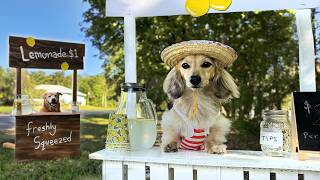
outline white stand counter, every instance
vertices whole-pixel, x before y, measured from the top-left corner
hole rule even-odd
[[[276,180],[298,180],[298,176],[302,177],[306,180],[320,180],[320,159],[302,161],[296,156],[289,158],[264,156],[261,151],[248,151],[232,150],[223,155],[209,154],[205,152],[191,151],[181,151],[174,153],[162,153],[159,148],[152,148],[152,149],[141,151],[115,152],[111,152],[103,150],[90,154],[89,158],[103,161],[102,171],[103,179],[112,180],[120,180],[124,179],[135,180],[146,180],[146,167],[150,167],[150,180],[168,180],[172,179],[177,180],[242,180],[248,177],[251,180],[270,180],[270,173],[276,176]]]

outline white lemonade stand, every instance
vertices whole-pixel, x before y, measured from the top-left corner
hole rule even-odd
[[[272,157],[264,156],[262,152],[258,151],[247,151],[233,150],[224,155],[215,155],[202,152],[182,151],[175,153],[164,153],[157,147],[151,149],[142,151],[118,152],[108,152],[103,150],[90,154],[89,158],[103,161],[102,170],[102,179],[113,180],[120,180],[124,179],[135,180],[143,180],[147,179],[154,180],[239,180],[247,179],[254,180],[269,180],[271,176],[275,176],[277,180],[296,180],[300,179],[311,180],[320,180],[320,160],[309,159],[304,161],[299,160],[298,156],[289,158]],[[311,8],[320,7],[320,0],[234,0],[231,6],[225,11],[220,11],[210,10],[209,13],[223,13],[238,12],[292,9],[296,9],[296,20],[299,43],[299,69],[300,91],[316,91],[315,76],[315,54],[311,20]],[[185,0],[107,0],[106,5],[106,16],[119,17],[124,17],[125,72],[125,78],[126,82],[137,82],[136,54],[136,36],[135,17],[163,16],[188,14],[185,8]],[[147,177],[146,167],[150,167],[150,177]]]

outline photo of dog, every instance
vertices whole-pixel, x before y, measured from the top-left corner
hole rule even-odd
[[[61,112],[60,107],[59,96],[62,95],[61,93],[57,92],[48,92],[43,95],[43,101],[44,99],[43,106],[40,111],[41,112]]]
[[[163,131],[162,140],[162,148],[164,152],[175,152],[179,149],[196,150],[205,150],[209,153],[214,153],[221,154],[226,152],[226,135],[229,133],[231,124],[230,120],[223,116],[220,112],[223,103],[233,98],[239,97],[239,92],[233,78],[225,69],[220,60],[208,55],[204,55],[197,50],[192,50],[192,53],[189,53],[181,59],[176,60],[176,63],[169,62],[173,67],[166,77],[163,86],[164,91],[173,102],[173,107],[162,115],[162,127]],[[165,58],[163,60],[168,63]]]

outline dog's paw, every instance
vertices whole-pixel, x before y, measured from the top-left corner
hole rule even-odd
[[[163,151],[166,152],[177,152],[178,150],[178,146],[177,142],[172,142],[164,146]]]
[[[228,147],[224,144],[221,144],[217,145],[213,145],[207,149],[208,153],[213,154],[222,154],[226,153],[226,148]]]

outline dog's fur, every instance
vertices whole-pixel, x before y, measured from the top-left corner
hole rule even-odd
[[[239,97],[239,91],[231,75],[220,65],[218,61],[203,55],[190,55],[181,60],[169,73],[165,79],[163,87],[165,92],[178,108],[179,107],[187,116],[193,108],[193,92],[196,93],[197,99],[197,110],[190,120],[195,127],[203,128],[210,127],[210,130],[204,144],[208,153],[216,153],[220,154],[226,152],[226,136],[230,129],[231,123],[228,119],[219,113],[222,103],[223,103],[234,97]],[[162,140],[162,149],[166,152],[174,152],[178,150],[180,138],[182,136],[186,136],[185,132],[187,127],[185,123],[173,108],[163,114],[162,121],[162,127],[163,131]],[[191,76],[196,76],[201,76],[201,81],[196,87],[190,82]],[[189,68],[184,68],[181,66],[185,63],[189,64]],[[208,67],[203,67],[204,62],[212,64]]]
[[[60,107],[59,96],[63,94],[59,93],[59,92],[52,93],[54,92],[48,92],[43,95],[43,98],[44,100],[42,109],[39,111],[44,112],[60,112]]]

